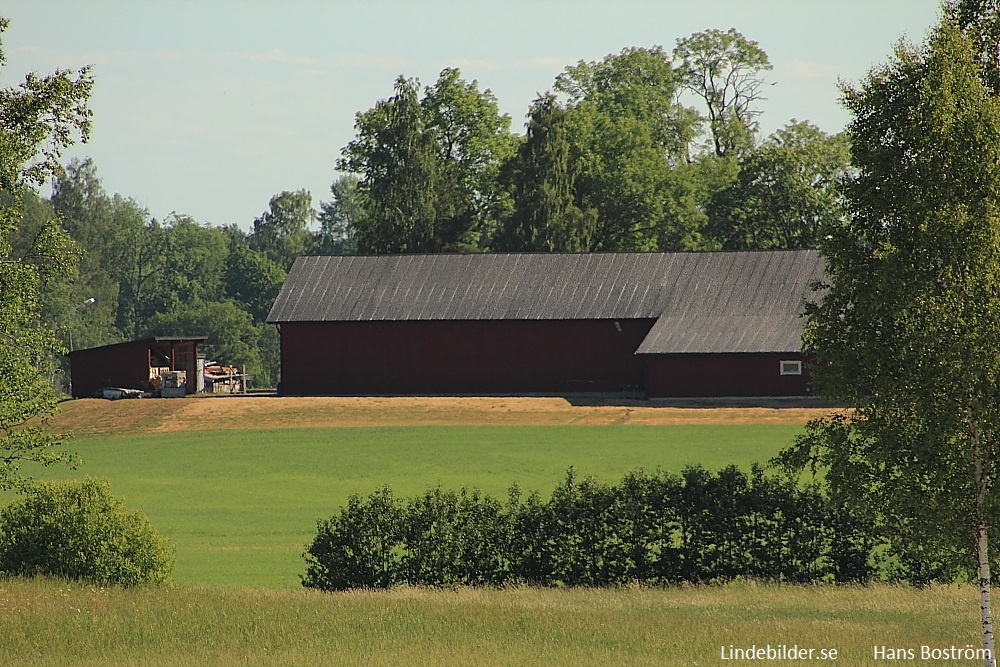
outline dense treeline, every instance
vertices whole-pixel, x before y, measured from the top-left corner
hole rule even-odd
[[[337,168],[346,173],[332,184],[333,201],[320,216],[328,236],[363,253],[486,251],[656,251],[816,247],[823,228],[842,218],[835,185],[848,170],[848,147],[843,135],[830,136],[808,123],[793,120],[769,137],[759,138],[759,103],[770,61],[760,46],[733,30],[707,30],[679,40],[670,54],[660,47],[625,49],[596,62],[578,62],[557,75],[552,91],[540,95],[528,108],[525,136],[511,133],[511,118],[499,112],[495,97],[451,68],[443,70],[435,84],[421,88],[418,81],[399,76],[392,95],[356,117],[356,138],[345,147]]]
[[[135,199],[105,193],[92,160],[72,161],[55,180],[50,199],[43,199],[29,189],[20,193],[22,220],[13,239],[16,253],[19,243],[29,243],[46,220],[57,217],[76,245],[80,260],[75,272],[48,275],[40,287],[43,320],[69,350],[157,335],[205,335],[210,338],[204,349],[210,359],[244,368],[257,386],[272,386],[277,378],[277,333],[263,321],[284,279],[287,266],[303,247],[309,218],[292,219],[304,210],[311,213],[311,200],[306,192],[283,193],[273,198],[248,235],[236,226],[215,227],[199,223],[188,216],[173,213],[163,221],[155,220]],[[57,373],[52,380],[58,385],[66,379]]]
[[[276,331],[263,321],[293,259],[300,254],[527,251],[659,251],[815,247],[827,226],[843,217],[835,185],[849,168],[845,137],[828,135],[807,122],[792,121],[769,137],[759,137],[759,103],[770,62],[759,45],[735,31],[710,30],[677,40],[676,49],[628,48],[597,61],[569,65],[529,107],[524,136],[515,133],[492,93],[448,67],[431,86],[400,76],[391,95],[356,116],[356,136],[341,151],[330,199],[314,208],[311,194],[304,190],[276,193],[256,220],[213,225],[176,213],[157,221],[132,197],[105,192],[92,160],[73,161],[58,174],[48,200],[28,191],[21,193],[22,222],[16,242],[28,243],[47,220],[56,215],[81,252],[77,275],[52,277],[43,288],[43,319],[69,349],[100,345],[151,335],[208,335],[207,355],[223,364],[245,367],[255,386],[273,386],[278,379]]]

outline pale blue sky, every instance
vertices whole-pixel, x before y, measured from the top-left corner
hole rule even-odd
[[[624,47],[661,45],[672,50],[676,39],[707,28],[735,28],[761,45],[774,63],[761,123],[768,133],[793,118],[811,121],[830,133],[842,130],[849,117],[838,105],[837,79],[857,82],[872,66],[884,62],[901,36],[920,42],[939,14],[938,0],[507,0],[503,2],[440,0],[409,2],[380,0],[330,1],[69,1],[11,0],[0,11],[12,24],[2,39],[9,63],[0,73],[0,85],[13,85],[27,72],[93,65],[96,82],[92,103],[94,125],[91,141],[68,154],[93,157],[107,190],[135,198],[160,220],[173,210],[205,223],[249,226],[276,192],[306,188],[316,203],[327,199],[339,151],[353,136],[354,114],[391,94],[394,78],[401,73],[430,85],[444,67],[460,66],[464,77],[492,90],[520,133],[528,105],[565,66],[581,60],[597,60]]]

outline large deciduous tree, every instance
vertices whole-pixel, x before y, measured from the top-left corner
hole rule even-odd
[[[51,204],[60,217],[63,225],[82,252],[78,275],[64,286],[62,295],[48,289],[44,295],[45,315],[56,328],[64,342],[75,336],[77,346],[101,345],[137,336],[143,320],[151,314],[159,300],[157,296],[166,265],[167,244],[163,228],[157,221],[150,219],[148,211],[133,199],[116,194],[110,196],[104,189],[93,161],[89,158],[82,160],[71,160],[68,166],[58,173],[54,181]]]
[[[763,73],[773,68],[766,53],[757,43],[732,28],[726,31],[711,29],[677,40],[673,53],[687,89],[702,100],[707,114],[711,144],[717,156],[737,154],[752,147],[758,126],[756,118],[761,112],[755,105],[762,99]]]
[[[434,251],[435,198],[437,170],[434,138],[427,130],[420,104],[418,82],[399,76],[396,81],[394,96],[378,102],[370,111],[356,114],[357,137],[345,146],[337,163],[337,169],[360,175],[359,189],[364,197],[366,212],[354,234],[359,252],[374,254],[414,253]]]
[[[52,352],[59,349],[54,333],[38,326],[38,285],[45,276],[70,271],[76,262],[75,247],[54,216],[40,224],[28,243],[15,252],[11,241],[22,216],[14,205],[0,211],[0,489],[22,487],[28,479],[20,468],[24,462],[47,464],[68,458],[52,448],[59,440],[35,420],[54,412],[57,397],[44,371]],[[90,114],[87,103],[93,83],[89,68],[76,71],[60,70],[48,75],[28,74],[20,85],[0,89],[0,191],[17,195],[26,187],[40,184],[57,170],[60,153],[79,136],[86,141],[90,127]],[[0,33],[9,23],[0,18]],[[5,61],[0,51],[0,65]]]
[[[163,294],[158,285],[167,265],[165,230],[157,220],[148,218],[147,213],[132,200],[123,200],[120,208],[116,230],[117,250],[113,261],[109,267],[117,278],[119,286],[117,316],[117,324],[121,335],[126,338],[137,338],[147,318],[155,312],[155,304],[163,300],[156,297]]]
[[[808,248],[817,247],[828,229],[844,216],[837,187],[849,169],[849,150],[846,135],[828,135],[810,123],[792,121],[738,160],[739,173],[731,184],[711,195],[707,211],[710,221],[708,231],[725,250]]]
[[[305,253],[310,249],[312,237],[309,228],[317,216],[312,206],[312,197],[308,191],[302,189],[295,191],[284,191],[270,198],[267,210],[254,220],[252,229],[248,239],[250,246],[281,266],[286,270],[290,268],[296,257]]]
[[[692,202],[681,197],[684,189],[679,187],[687,170],[688,150],[701,122],[696,112],[676,102],[683,80],[661,47],[643,48],[631,47],[596,62],[581,62],[569,67],[557,77],[554,89],[568,95],[566,126],[572,165],[576,206],[583,210],[596,210],[597,222],[591,245],[594,250],[616,251],[693,249],[699,245],[697,227],[702,218],[684,207]]]
[[[495,229],[499,216],[509,206],[504,191],[497,187],[501,167],[514,153],[516,140],[510,131],[511,117],[500,113],[496,98],[490,90],[479,91],[477,81],[466,82],[457,68],[445,68],[434,85],[426,87],[421,104],[427,131],[434,139],[436,156],[435,229],[436,249],[448,252],[476,251],[481,243],[481,237]]]
[[[663,209],[666,198],[665,184],[674,167],[670,165],[663,151],[652,138],[648,127],[636,119],[602,112],[590,101],[582,101],[566,111],[566,122],[570,169],[575,174],[573,192],[576,205],[583,210],[595,210],[597,217],[590,249],[601,251],[634,251],[657,250],[661,229],[666,223]]]
[[[686,72],[676,70],[671,63],[670,56],[659,45],[650,48],[630,47],[595,62],[580,61],[557,76],[554,89],[568,96],[571,107],[588,100],[601,112],[615,119],[628,118],[639,122],[649,130],[650,137],[665,157],[676,159],[686,157],[689,144],[697,134],[701,122],[696,111],[678,104],[678,92],[686,82]]]
[[[278,294],[286,277],[286,272],[277,264],[243,244],[236,244],[230,250],[226,260],[224,276],[226,295],[237,302],[241,308],[253,317],[255,324],[263,323]]]
[[[990,581],[988,534],[1000,511],[995,492],[1000,451],[1000,102],[983,83],[983,71],[972,44],[950,20],[937,25],[922,48],[899,45],[889,64],[872,70],[860,86],[845,89],[846,106],[854,116],[849,128],[854,173],[845,190],[849,220],[830,229],[823,245],[828,283],[819,303],[808,307],[803,352],[817,361],[813,375],[818,393],[856,408],[850,417],[811,424],[810,434],[784,455],[786,462],[825,464],[832,493],[876,509],[898,542],[910,543],[935,560],[936,576],[951,577],[965,572],[979,582],[984,647],[993,651]]]
[[[461,252],[481,249],[483,239],[492,235],[502,214],[510,208],[509,200],[497,185],[501,167],[513,153],[517,139],[509,132],[510,118],[500,113],[491,90],[479,91],[477,82],[463,80],[458,69],[445,68],[433,86],[427,86],[421,99],[418,81],[400,76],[395,83],[395,94],[356,116],[357,137],[344,147],[336,168],[358,176],[356,192],[346,192],[349,201],[361,207],[347,236],[356,242],[358,252],[378,254],[413,252]]]
[[[364,213],[364,207],[359,190],[359,180],[356,175],[346,174],[337,177],[330,186],[332,200],[321,202],[319,212],[317,217],[320,227],[317,237],[316,249],[318,253],[334,255],[353,254],[358,249],[354,235]]]

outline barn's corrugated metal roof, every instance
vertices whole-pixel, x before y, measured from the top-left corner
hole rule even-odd
[[[799,347],[801,302],[810,282],[821,277],[823,263],[815,251],[756,251],[704,253],[619,253],[567,254],[499,253],[456,255],[365,256],[315,256],[297,258],[266,320],[273,323],[341,321],[452,320],[659,319],[637,353],[790,351]]]

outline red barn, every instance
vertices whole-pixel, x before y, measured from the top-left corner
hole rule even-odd
[[[814,250],[697,253],[503,254],[299,257],[295,263],[267,319],[280,327],[282,392],[289,395],[512,394],[635,393],[655,397],[708,396],[801,396],[809,393],[800,350],[802,304],[812,282],[822,277],[822,260]]]

